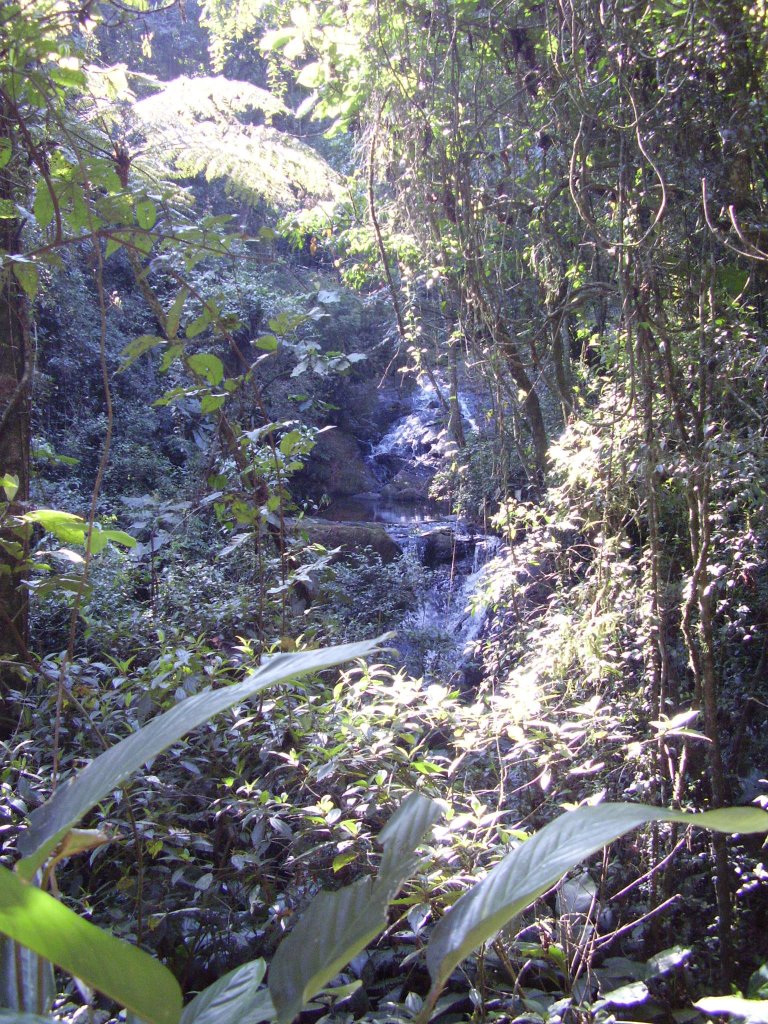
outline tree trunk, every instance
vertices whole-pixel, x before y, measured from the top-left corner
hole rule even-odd
[[[13,526],[13,517],[23,511],[29,497],[30,391],[32,372],[26,297],[8,262],[0,280],[3,293],[0,305],[0,475],[15,477],[19,485],[9,501],[9,492],[0,489],[0,638],[0,734],[6,731],[12,718],[6,699],[8,688],[16,683],[15,664],[26,656],[28,633],[28,599],[22,579],[26,557],[26,545]],[[0,225],[0,245],[9,255],[19,252],[19,221],[1,220]],[[12,187],[9,175],[0,174],[0,198],[12,200]]]
[[[448,425],[450,436],[459,448],[464,448],[466,444],[459,397],[458,374],[458,340],[452,339],[450,350],[450,385],[449,404],[450,408]]]
[[[548,449],[547,434],[540,402],[533,383],[523,363],[516,343],[501,320],[497,319],[491,328],[494,340],[504,357],[512,379],[523,394],[522,406],[530,430],[534,453],[534,462],[539,482],[543,481],[547,467]]]

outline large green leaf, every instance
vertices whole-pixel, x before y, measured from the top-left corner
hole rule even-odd
[[[263,959],[257,959],[233,970],[199,993],[184,1009],[180,1024],[256,1024],[273,1019],[275,1011],[267,988],[259,988],[267,967]]]
[[[365,656],[376,648],[377,640],[291,654],[276,655],[238,684],[217,690],[207,689],[184,700],[90,762],[85,768],[62,784],[45,804],[32,812],[29,829],[19,839],[18,848],[24,857],[15,867],[24,877],[31,878],[72,826],[98,802],[122,784],[125,779],[183,736],[217,714],[252,697],[267,686],[285,681],[306,672],[323,670],[349,660]]]
[[[181,992],[173,975],[158,961],[138,948],[118,939],[80,917],[53,897],[0,866],[0,930],[16,942],[57,965],[136,1013],[151,1024],[177,1024],[181,1010]]]
[[[433,992],[438,991],[460,962],[581,861],[630,830],[652,821],[666,821],[697,825],[725,833],[754,833],[768,831],[768,814],[756,808],[729,808],[694,814],[660,809],[638,804],[606,803],[569,812],[551,822],[505,857],[482,881],[465,894],[435,927],[427,949],[427,963],[433,982]]]
[[[221,359],[211,353],[199,353],[189,357],[188,362],[189,368],[195,373],[200,375],[213,386],[219,385],[223,379],[224,375],[224,367]]]
[[[349,960],[367,945],[386,925],[388,905],[416,864],[415,849],[426,831],[440,816],[441,810],[437,803],[419,794],[411,794],[396,811],[380,835],[384,850],[378,877],[366,877],[339,891],[319,893],[288,936],[281,943],[270,966],[269,988],[277,1014],[278,1024],[287,1024],[299,1013],[303,1006],[329,982]]]
[[[2,474],[0,477],[0,488],[4,489],[6,500],[11,503],[17,492],[19,487],[19,477],[15,474]]]
[[[136,546],[136,540],[124,531],[110,528],[105,529],[96,524],[89,535],[88,522],[79,516],[58,510],[38,509],[22,515],[24,522],[39,524],[63,543],[85,545],[89,537],[92,554],[98,554],[104,549],[109,541],[130,548]]]
[[[749,1024],[768,1024],[768,1000],[745,999],[744,997],[732,996],[709,997],[703,998],[693,1004],[706,1014],[716,1015],[726,1015],[745,1021]]]

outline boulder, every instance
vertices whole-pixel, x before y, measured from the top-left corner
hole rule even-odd
[[[421,502],[429,500],[430,487],[434,473],[423,467],[410,465],[406,463],[382,489],[382,496],[396,501],[411,502]]]
[[[309,543],[319,543],[328,549],[341,548],[336,560],[341,560],[353,553],[361,555],[368,547],[379,555],[383,563],[389,564],[402,554],[402,549],[383,527],[376,524],[344,522],[332,522],[305,518],[300,525],[300,530],[307,535]]]
[[[317,443],[302,474],[303,478],[310,490],[332,496],[348,496],[377,491],[379,485],[371,469],[365,461],[357,441],[354,437],[337,428],[319,434]]]
[[[449,564],[472,556],[477,540],[471,537],[457,537],[450,528],[441,527],[424,534],[419,538],[418,545],[419,556],[422,564],[429,568],[434,568],[442,564]]]

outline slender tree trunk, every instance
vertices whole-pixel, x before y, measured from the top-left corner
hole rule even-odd
[[[567,421],[573,410],[573,385],[570,361],[566,306],[570,292],[569,283],[564,277],[560,285],[555,306],[560,308],[560,313],[554,320],[551,332],[551,347],[556,387],[562,410],[564,420]]]
[[[15,664],[26,657],[28,634],[28,599],[22,579],[26,557],[26,544],[13,526],[13,517],[23,511],[29,496],[30,406],[30,390],[32,374],[32,357],[29,333],[26,297],[8,262],[0,278],[2,297],[0,301],[0,474],[15,478],[18,485],[10,501],[8,492],[0,489],[0,653],[0,733],[5,732],[13,722],[6,696],[8,687],[16,684]],[[0,225],[0,246],[9,254],[19,253],[20,223],[14,220],[1,220]],[[11,177],[0,172],[0,199],[14,199]],[[4,130],[8,122],[4,116],[0,122],[0,137],[7,136]]]
[[[534,453],[534,461],[537,475],[542,481],[546,472],[548,456],[548,440],[541,406],[532,380],[523,362],[516,344],[505,324],[497,318],[491,329],[494,340],[504,356],[511,377],[523,395],[522,406],[531,434]]]
[[[459,448],[464,448],[466,444],[459,398],[458,375],[458,365],[459,353],[457,340],[453,339],[450,344],[450,384],[449,401],[450,409],[448,426],[450,435]]]

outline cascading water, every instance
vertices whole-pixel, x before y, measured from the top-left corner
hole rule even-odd
[[[439,531],[449,532],[447,526],[456,531],[450,534],[454,552],[460,555],[449,562],[424,571],[424,584],[417,605],[405,615],[396,633],[395,645],[409,671],[426,679],[465,687],[473,684],[476,651],[475,646],[481,636],[489,612],[480,597],[494,559],[503,546],[499,539],[477,534],[465,536],[454,521],[424,534],[423,528],[413,531],[409,557],[414,557],[427,538]]]
[[[399,419],[373,448],[371,454],[372,461],[375,465],[387,457],[394,456],[418,465],[432,462],[434,449],[441,439],[440,406],[436,393],[431,384],[425,383],[419,386],[410,399],[411,409],[408,413]]]
[[[415,575],[420,578],[415,605],[402,619],[394,644],[411,674],[460,686],[471,686],[474,649],[488,615],[478,599],[492,559],[500,552],[502,542],[458,521],[428,499],[429,484],[451,443],[444,425],[441,405],[431,383],[421,383],[409,399],[409,408],[371,449],[368,461],[381,485],[381,494],[334,501],[323,512],[324,517],[339,521],[363,521],[380,523],[414,563]],[[464,422],[472,430],[478,430],[470,402],[462,395],[459,402]]]

